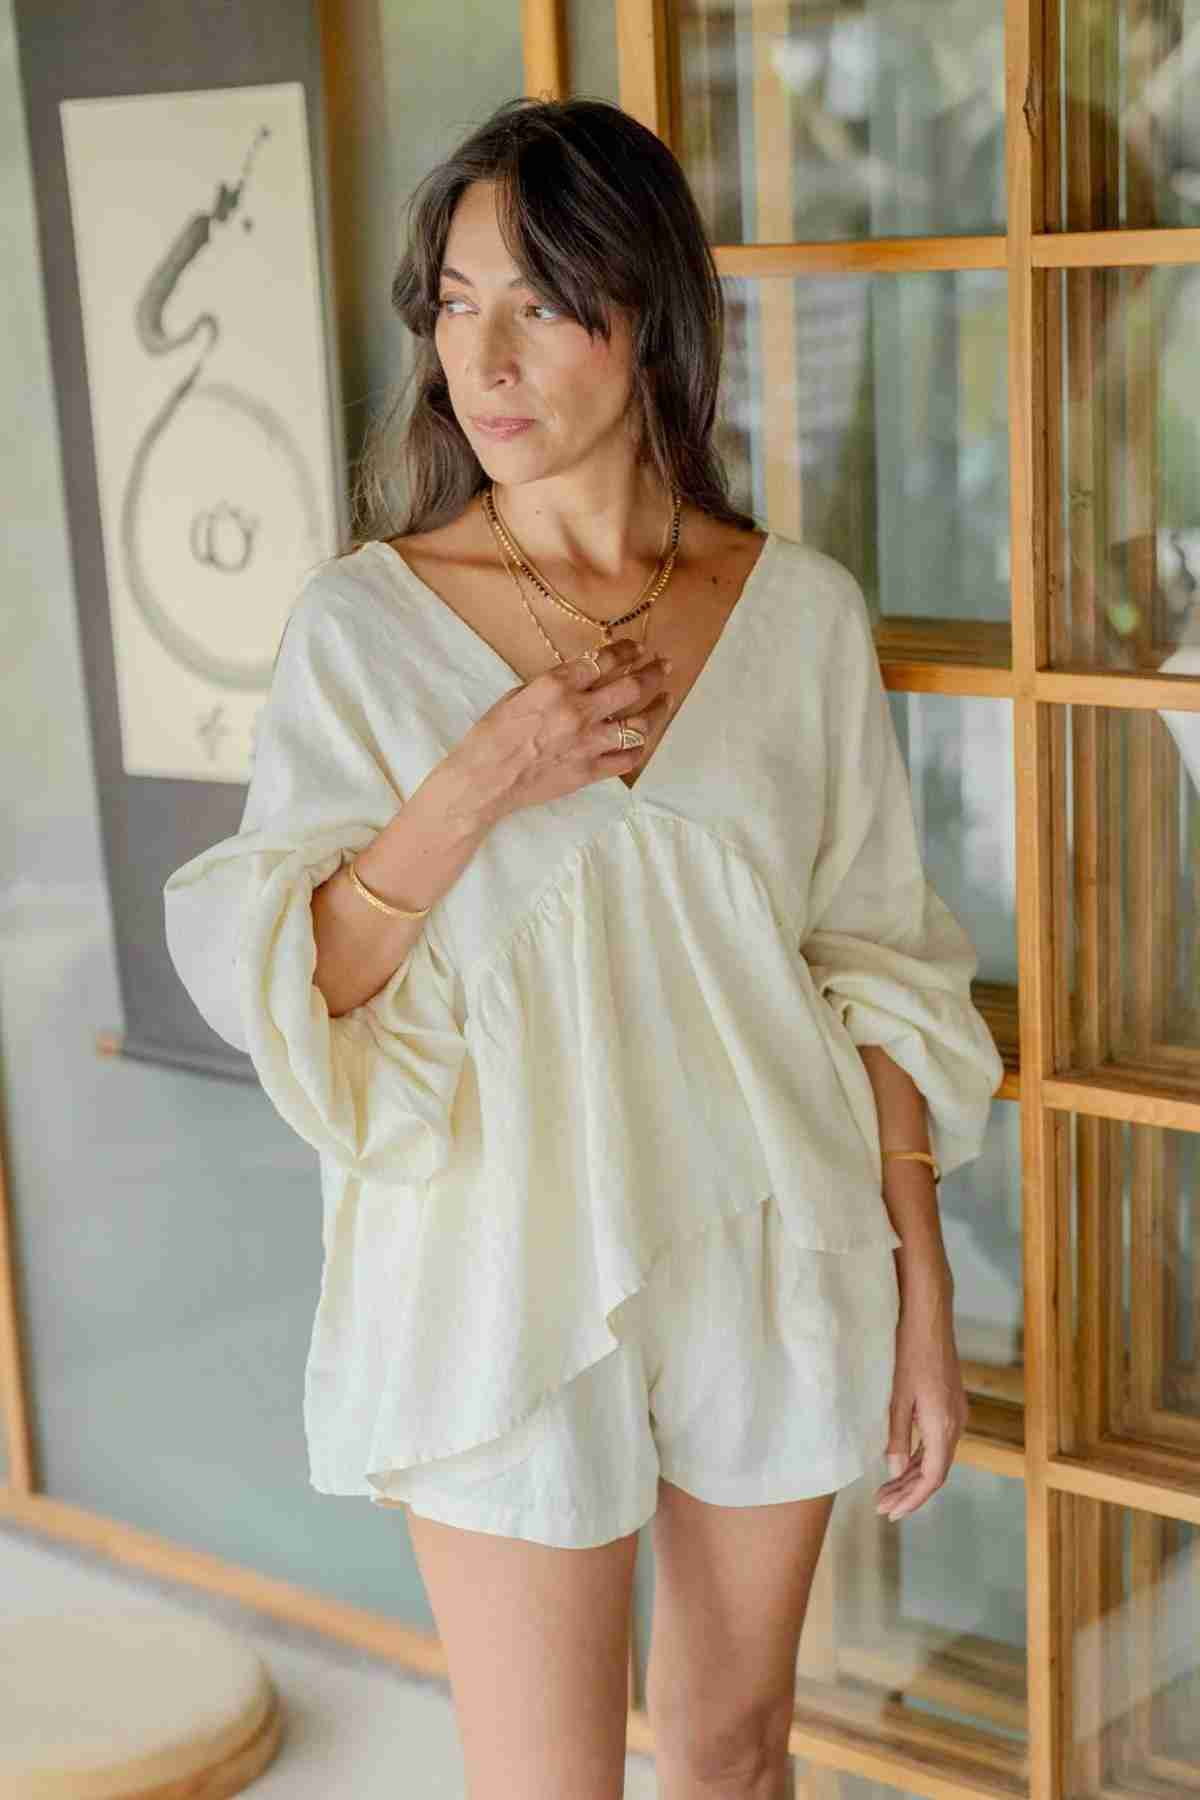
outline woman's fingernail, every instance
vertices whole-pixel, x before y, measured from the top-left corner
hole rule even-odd
[[[664,657],[662,660],[662,667],[664,671],[669,673],[673,667],[673,661],[668,657]]]

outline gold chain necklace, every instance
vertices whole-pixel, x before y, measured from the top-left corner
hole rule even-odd
[[[635,607],[619,618],[607,621],[596,620],[569,601],[538,572],[515,544],[503,523],[494,499],[494,484],[489,484],[482,497],[485,513],[493,529],[527,577],[533,581],[545,595],[577,619],[600,629],[612,629],[635,618],[645,605],[651,604],[660,589],[646,599],[647,590],[656,577],[651,579]],[[673,533],[668,568],[662,569],[662,550],[660,554],[661,581],[664,586],[673,564],[678,542],[681,496],[672,489],[673,510],[667,529]],[[667,541],[667,531],[664,531],[663,551]]]
[[[529,605],[521,586],[517,571],[503,542],[498,539],[501,556],[517,590],[519,598],[528,615],[558,663],[565,661],[559,649],[552,641]],[[615,622],[589,621],[603,630],[599,644],[609,641],[609,634]],[[643,649],[647,638],[650,609],[648,604],[645,609],[641,642]],[[645,597],[656,577],[653,573],[644,589],[641,598]],[[663,549],[666,545],[670,523],[669,519],[663,538]],[[573,613],[577,610],[566,603]]]
[[[644,646],[649,620],[649,610],[665,588],[674,566],[680,532],[681,496],[677,490],[672,490],[672,511],[665,529],[658,567],[647,583],[634,607],[620,617],[609,620],[595,619],[566,599],[537,571],[516,545],[500,519],[494,501],[493,484],[489,483],[482,496],[484,514],[500,546],[502,557],[527,613],[557,661],[561,663],[565,660],[529,606],[517,575],[518,568],[555,604],[579,621],[600,631],[599,645],[610,644],[614,630],[645,613],[642,640]]]

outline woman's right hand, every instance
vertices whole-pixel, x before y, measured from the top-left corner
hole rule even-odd
[[[671,706],[662,660],[655,655],[637,668],[643,647],[627,636],[598,649],[599,676],[594,662],[577,655],[510,690],[475,723],[451,753],[459,785],[466,789],[470,809],[490,824],[516,810],[563,797],[590,783],[636,771],[657,739]],[[619,749],[616,720],[623,720],[643,733],[647,743],[630,749]]]

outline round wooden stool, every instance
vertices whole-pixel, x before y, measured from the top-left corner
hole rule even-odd
[[[0,1622],[0,1800],[194,1800],[220,1800],[243,1791],[274,1758],[282,1738],[282,1715],[276,1691],[260,1658],[233,1633],[211,1619],[189,1613],[147,1610],[87,1611],[12,1619]]]

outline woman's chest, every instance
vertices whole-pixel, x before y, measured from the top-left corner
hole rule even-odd
[[[688,693],[672,710],[632,788],[616,775],[589,782],[555,801],[516,810],[493,824],[438,907],[438,924],[461,967],[485,955],[556,889],[575,858],[633,851],[637,867],[631,884],[623,885],[624,904],[638,892],[638,878],[652,885],[722,879],[719,856],[728,854],[753,867],[770,889],[781,916],[792,917],[803,905],[814,860],[825,830],[829,791],[830,695],[826,650],[828,611],[810,604],[782,575],[779,540],[770,540],[777,564],[759,563],[698,668],[694,641]],[[458,746],[477,721],[511,691],[515,672],[431,594],[412,612],[405,659],[375,717],[379,741],[389,745],[398,790],[406,795]],[[683,869],[672,854],[686,836],[693,852]]]
[[[724,534],[704,553],[673,569],[658,590],[631,592],[627,608],[610,588],[597,598],[583,592],[568,597],[588,618],[582,619],[526,583],[484,565],[475,570],[435,558],[431,562],[405,540],[403,560],[425,586],[451,647],[468,667],[483,658],[523,685],[610,642],[629,640],[638,648],[637,664],[653,657],[670,659],[671,671],[650,685],[632,686],[630,665],[602,655],[598,672],[586,663],[572,677],[592,690],[612,689],[612,705],[602,716],[635,718],[648,739],[638,770],[615,778],[631,792],[644,777],[661,743],[713,663],[719,663],[743,621],[734,610],[752,605],[755,587],[762,587],[760,563],[769,544],[767,533]]]
[[[594,647],[605,637],[630,637],[649,654],[670,656],[677,678],[672,687],[677,696],[684,694],[709,659],[766,545],[768,533],[722,531],[686,560],[677,557],[665,583],[627,582],[627,592],[611,584],[557,588],[558,602],[523,576],[495,566],[495,562],[431,552],[421,539],[400,539],[386,546],[453,617],[448,623],[453,633],[455,622],[483,644],[523,683]]]

